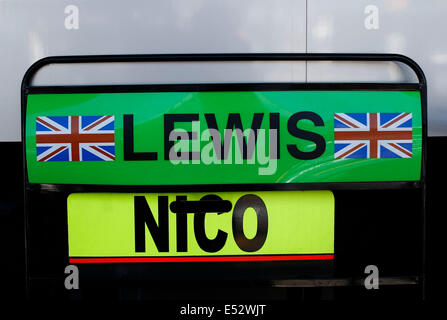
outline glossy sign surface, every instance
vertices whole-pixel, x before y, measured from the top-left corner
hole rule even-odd
[[[281,191],[277,192],[226,192],[209,194],[203,193],[125,194],[101,193],[88,193],[71,194],[67,200],[68,216],[68,238],[70,263],[157,262],[248,261],[332,260],[334,251],[334,197],[331,191]],[[190,206],[198,205],[208,201],[207,213],[198,209],[182,211],[178,205],[179,200],[188,201]],[[218,198],[230,206],[223,207],[225,212],[213,212],[212,206]]]
[[[26,154],[28,178],[30,183],[124,185],[259,184],[290,183],[370,182],[377,181],[419,181],[421,172],[422,129],[420,92],[414,91],[207,91],[203,92],[147,92],[83,94],[30,94],[27,98],[26,123]],[[101,119],[106,119],[107,126],[95,125]],[[217,132],[217,139],[210,137]]]

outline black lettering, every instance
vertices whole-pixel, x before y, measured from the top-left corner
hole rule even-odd
[[[187,240],[187,212],[176,212],[177,240],[177,252],[186,252],[188,251]],[[186,201],[188,197],[184,196],[177,196],[175,201]]]
[[[206,236],[205,229],[205,220],[206,212],[204,211],[194,213],[194,229],[196,240],[201,249],[207,252],[216,252],[222,249],[226,242],[228,234],[225,232],[219,229],[217,234],[214,239],[210,239]],[[222,200],[219,196],[215,195],[206,195],[199,200],[202,201],[207,201],[211,200],[214,201],[218,200]]]
[[[238,140],[242,141],[242,147],[239,143],[239,147],[242,153],[243,159],[251,159],[253,155],[258,133],[263,119],[264,113],[254,113],[251,127],[254,136],[250,135],[249,139],[254,139],[253,147],[248,150],[247,143],[244,134],[243,136],[244,129],[242,125],[241,117],[239,113],[230,113],[228,117],[226,128],[228,130],[239,129],[243,135]],[[228,158],[228,151],[231,144],[225,142],[226,136],[223,144],[213,140],[214,149],[217,155],[220,155],[220,160]],[[218,127],[216,119],[215,114],[205,114],[205,118],[209,129],[213,129],[218,130]],[[218,151],[220,147],[220,152]],[[229,138],[231,139],[231,135]]]
[[[316,133],[300,129],[297,126],[299,121],[306,119],[311,121],[316,126],[324,126],[324,122],[322,118],[317,114],[313,112],[306,111],[296,113],[289,118],[287,126],[290,134],[294,137],[310,141],[315,143],[316,147],[313,151],[305,152],[298,149],[296,145],[288,144],[287,148],[290,154],[297,159],[305,160],[309,160],[317,158],[321,156],[324,152],[326,147],[326,143],[324,137]]]
[[[199,114],[165,114],[164,117],[164,160],[170,160],[169,154],[174,145],[174,141],[170,141],[170,135],[174,130],[174,122],[188,122],[199,121]],[[193,160],[200,160],[200,152],[188,152],[188,159]],[[190,140],[196,139],[200,139],[200,137],[196,136],[196,132],[187,132]],[[178,157],[183,159],[182,152],[177,152]]]
[[[135,241],[135,252],[145,252],[145,225],[147,226],[150,233],[159,252],[169,252],[169,239],[168,216],[168,196],[158,196],[158,226],[155,220],[151,210],[144,196],[134,196],[134,205]]]
[[[236,243],[240,249],[246,252],[253,252],[259,250],[264,244],[266,240],[268,231],[268,216],[265,204],[261,198],[253,194],[249,194],[241,197],[236,203],[234,207],[232,221],[233,236]],[[257,217],[257,231],[255,237],[252,239],[248,239],[245,235],[243,229],[243,218],[246,211],[250,207],[255,210]]]
[[[123,115],[123,137],[124,159],[126,161],[132,161],[153,160],[157,160],[157,152],[134,152],[134,126],[133,115]]]

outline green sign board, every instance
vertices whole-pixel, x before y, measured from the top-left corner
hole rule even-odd
[[[370,90],[336,91],[310,90],[306,91],[230,91],[160,92],[28,94],[26,109],[26,159],[28,182],[33,183],[115,185],[155,185],[310,183],[417,181],[421,179],[422,133],[421,98],[419,91],[376,91]]]

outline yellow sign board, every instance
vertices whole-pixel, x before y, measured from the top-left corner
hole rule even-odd
[[[76,193],[69,196],[67,201],[68,215],[68,238],[70,263],[117,263],[148,262],[253,261],[328,260],[334,259],[334,197],[331,191],[264,191],[257,192],[179,193],[141,194],[99,193]]]

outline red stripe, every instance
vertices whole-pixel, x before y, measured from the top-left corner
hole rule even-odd
[[[100,143],[104,142],[109,143],[114,143],[114,134],[100,134],[96,133],[88,134],[83,134],[73,133],[71,134],[40,134],[36,135],[36,143],[79,143]]]
[[[378,137],[377,138],[378,129],[377,131],[378,126],[377,121],[378,117],[377,113],[369,113],[370,130],[371,136],[369,140],[370,142],[369,154],[369,158],[377,158],[378,150],[378,141],[377,143]]]
[[[390,145],[401,152],[410,157],[412,156],[412,154],[408,152],[408,151],[394,143],[389,143]]]
[[[46,126],[52,129],[53,130],[57,131],[61,131],[60,129],[54,126],[38,117],[39,118],[36,118],[37,121]]]
[[[113,160],[116,158],[112,155],[95,146],[90,146],[92,149],[104,155]]]
[[[74,139],[71,142],[71,149],[72,161],[79,161],[80,157],[79,142]],[[72,116],[70,117],[71,121],[71,133],[74,137],[78,136],[79,132],[79,116]]]
[[[412,140],[412,130],[398,131],[377,131],[370,130],[372,131],[334,131],[334,139],[337,140]]]
[[[44,157],[39,160],[40,161],[45,161],[50,158],[54,155],[66,148],[67,148],[66,146],[62,146],[60,147],[54,151]]]
[[[391,126],[393,124],[400,120],[410,114],[408,113],[404,113],[393,120],[384,125],[383,128],[387,128]]]
[[[344,118],[343,118],[336,114],[334,114],[334,118],[338,119],[339,121],[347,123],[351,126],[355,128],[359,128],[358,126]]]
[[[110,118],[112,117],[110,116],[104,116],[106,117],[102,118],[99,119],[95,122],[91,124],[86,128],[83,130],[89,130],[99,124],[105,121]]]
[[[349,154],[354,152],[365,145],[366,144],[362,143],[351,149],[339,156],[336,158],[342,158]]]
[[[196,257],[198,256],[190,257],[123,257],[87,258],[69,258],[69,263],[136,263],[159,262],[213,262],[244,261],[288,261],[311,260],[334,260],[334,254],[323,254],[321,255],[273,255],[269,256],[267,255],[263,256],[259,255],[247,256],[208,256]]]

